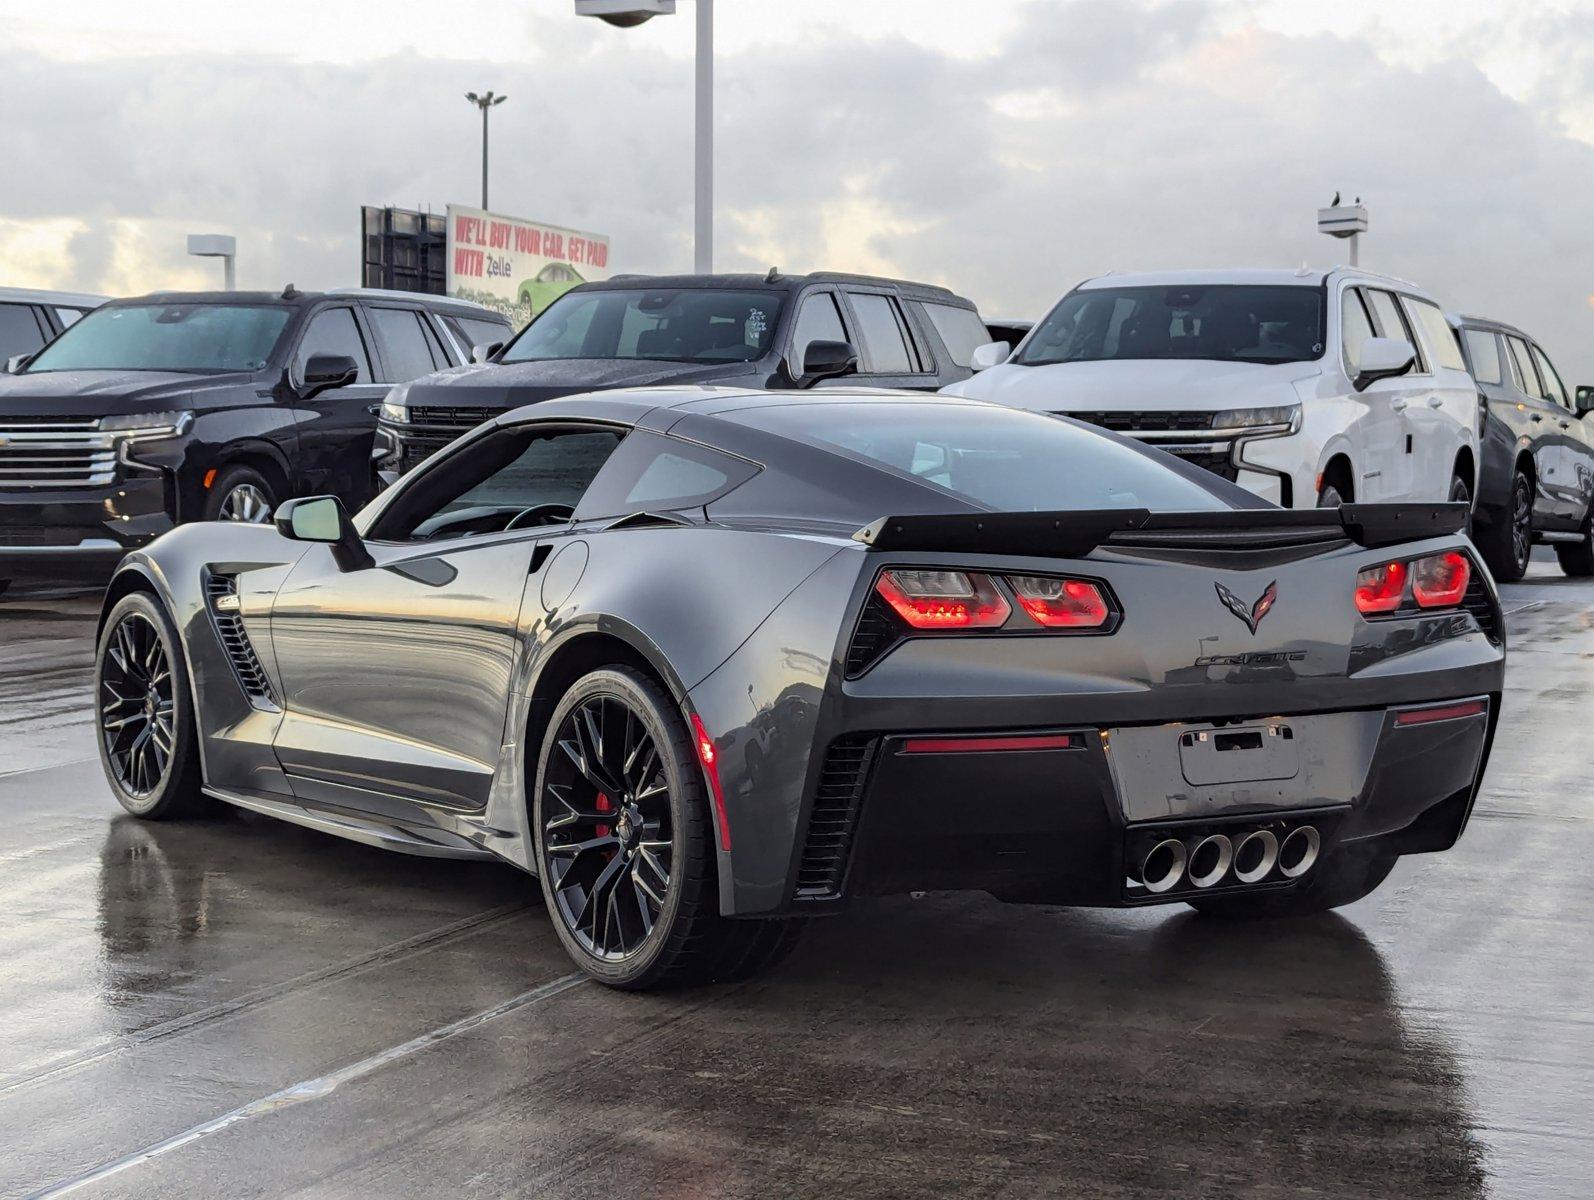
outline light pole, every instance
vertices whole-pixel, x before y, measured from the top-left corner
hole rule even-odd
[[[231,235],[209,234],[192,234],[187,236],[187,253],[194,256],[207,257],[218,257],[223,258],[224,290],[229,291],[235,290],[236,238]]]
[[[1359,267],[1359,236],[1368,229],[1368,211],[1359,196],[1349,205],[1341,204],[1340,195],[1337,191],[1329,207],[1318,210],[1317,228],[1320,232],[1336,238],[1349,240],[1349,266]]]
[[[709,274],[713,268],[713,193],[714,158],[713,85],[713,0],[696,0],[695,115],[694,271]],[[622,28],[635,27],[654,16],[674,14],[676,0],[575,0],[575,13],[595,17]]]
[[[490,108],[502,103],[507,97],[503,95],[496,95],[490,90],[481,96],[472,91],[465,94],[466,99],[481,109],[482,118],[482,192],[481,207],[483,211],[488,211],[488,118]]]

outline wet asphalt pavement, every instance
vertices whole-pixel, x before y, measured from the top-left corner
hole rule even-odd
[[[1594,738],[1594,586],[1537,564],[1528,583],[1504,589],[1513,643],[1503,724],[1473,823],[1455,851],[1403,860],[1380,892],[1338,915],[1285,925],[1220,927],[1177,908],[1121,912],[1006,906],[976,894],[858,902],[846,917],[817,925],[787,965],[747,985],[656,996],[619,995],[573,977],[530,880],[507,868],[401,857],[250,815],[157,826],[119,815],[94,761],[88,713],[93,599],[18,595],[0,601],[0,1198],[71,1186],[82,1196],[1063,1197],[1191,1196],[1586,1197],[1594,1193]]]

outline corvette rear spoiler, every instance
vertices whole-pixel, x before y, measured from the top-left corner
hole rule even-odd
[[[1361,503],[1330,509],[1291,510],[1266,508],[1203,512],[1153,512],[1143,509],[951,514],[883,517],[858,530],[852,537],[874,551],[927,551],[1080,557],[1107,541],[1258,548],[1345,539],[1371,549],[1455,533],[1464,529],[1468,507],[1465,503],[1409,504]]]

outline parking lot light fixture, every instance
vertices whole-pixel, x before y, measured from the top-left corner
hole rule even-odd
[[[488,185],[489,139],[488,118],[490,108],[503,103],[507,96],[497,95],[490,90],[480,95],[472,91],[465,94],[466,99],[478,107],[482,115],[482,173],[481,206],[483,211],[488,211]]]
[[[210,234],[192,234],[187,236],[187,253],[194,256],[205,257],[219,257],[223,259],[224,290],[229,291],[235,290],[236,239],[233,235]]]

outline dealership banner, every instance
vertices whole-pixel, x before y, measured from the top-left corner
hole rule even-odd
[[[446,289],[449,295],[482,303],[507,315],[518,328],[548,306],[555,298],[579,283],[609,276],[609,237],[450,204],[447,208],[447,254]]]

